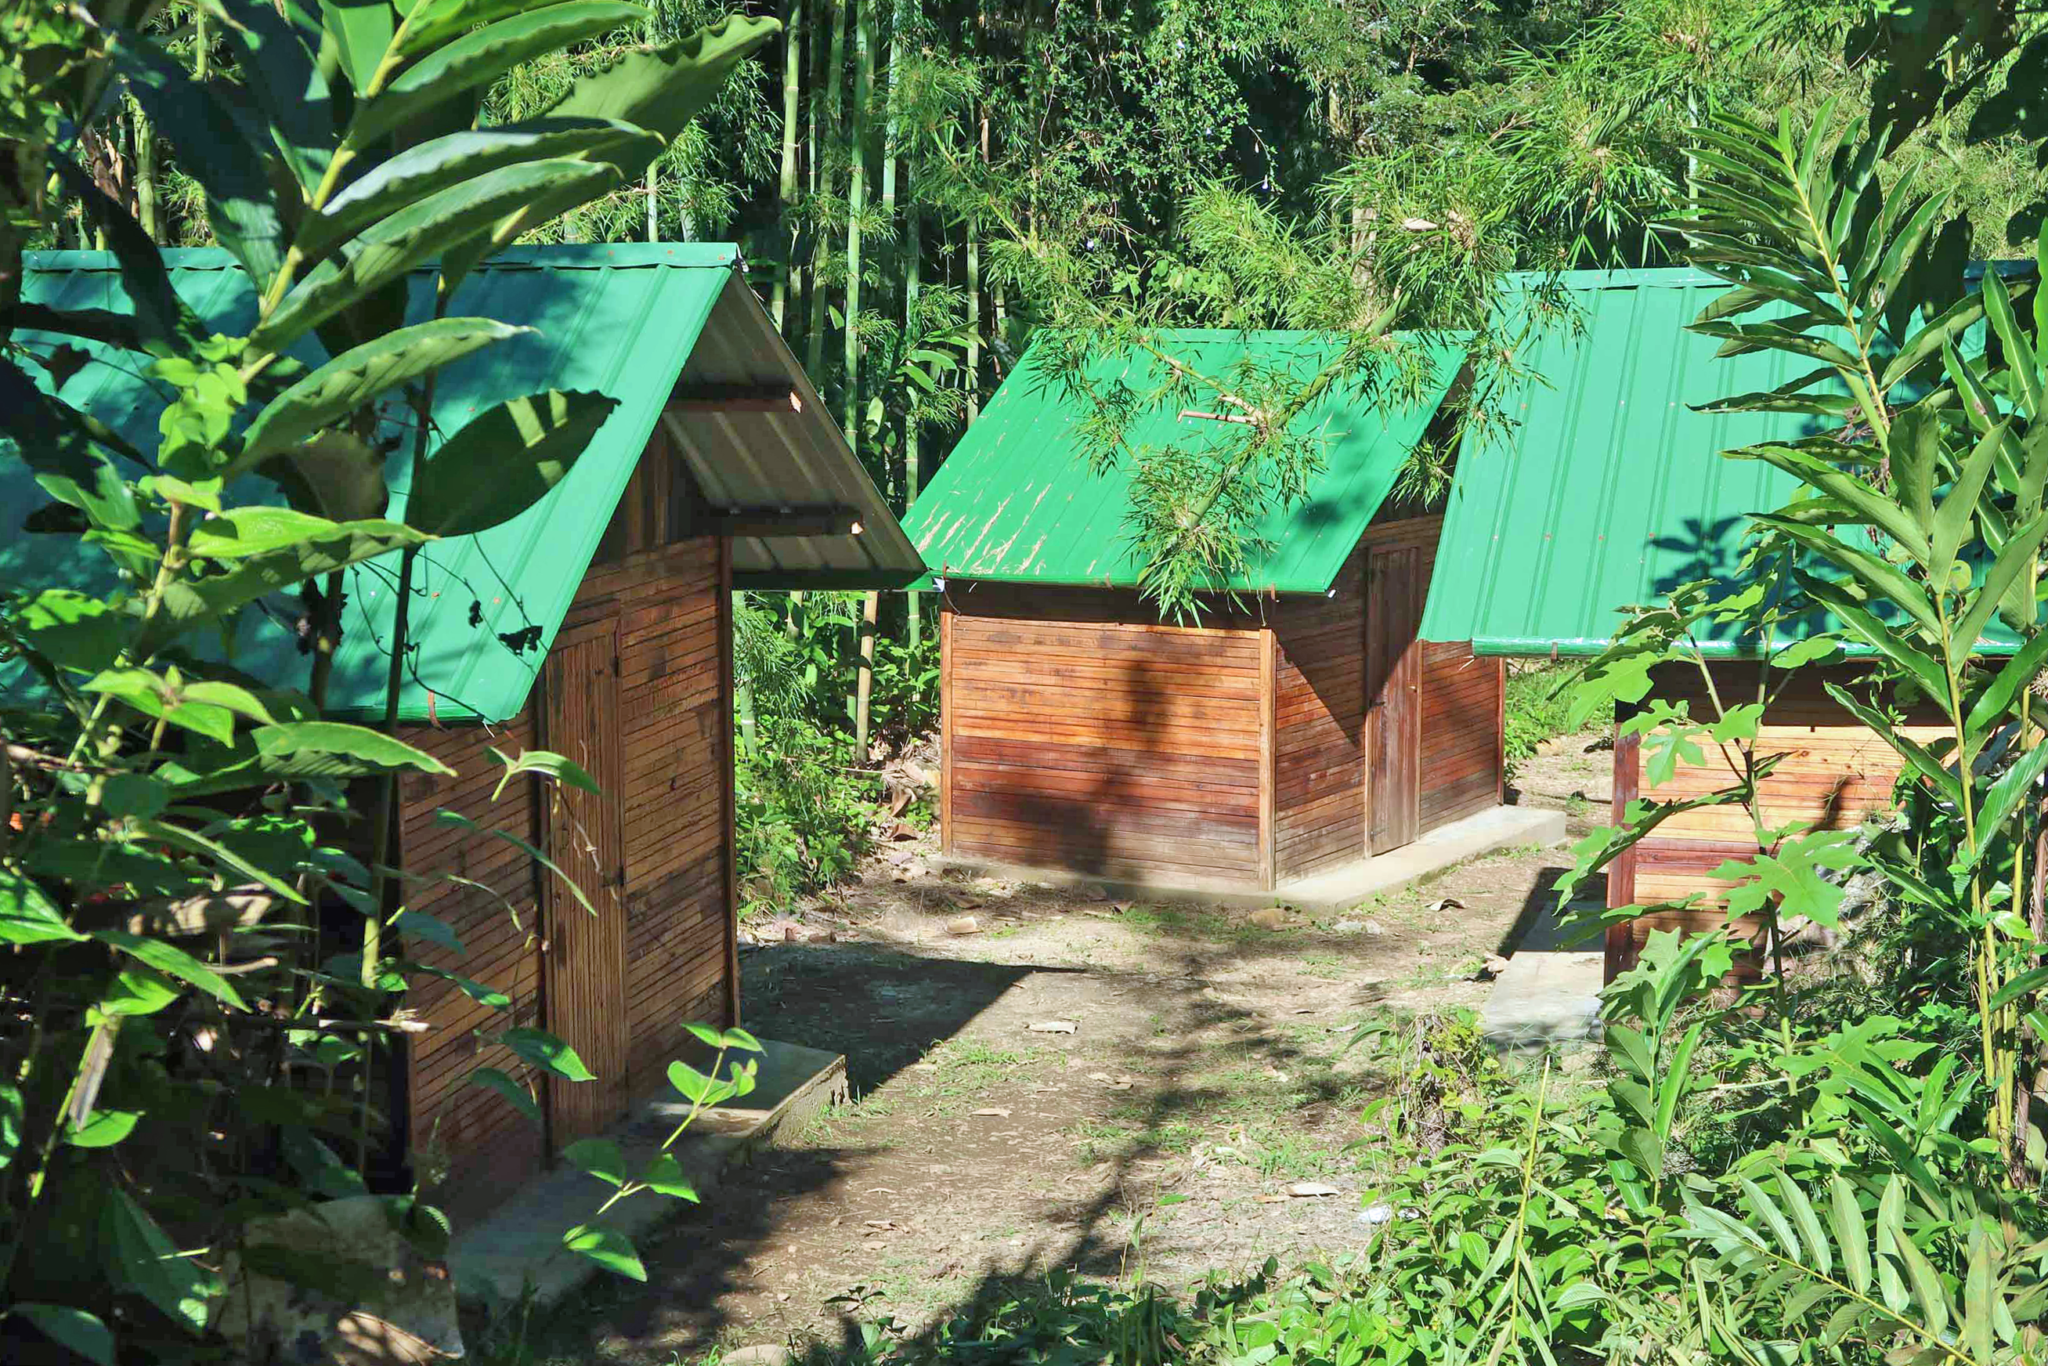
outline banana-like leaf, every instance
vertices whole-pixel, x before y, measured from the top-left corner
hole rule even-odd
[[[1886,394],[1910,378],[1932,358],[1937,357],[1944,345],[1952,344],[1983,317],[1985,307],[1981,294],[1969,294],[1952,304],[1913,336],[1886,365],[1879,379],[1880,389]]]
[[[491,81],[524,62],[557,53],[575,43],[646,20],[646,8],[619,0],[567,0],[528,9],[457,38],[414,62],[369,101],[358,104],[348,133],[352,143],[367,144],[417,119],[448,99]]]
[[[1932,536],[1935,522],[1934,488],[1938,480],[1937,459],[1942,439],[1938,413],[1923,402],[1897,415],[1888,440],[1889,465],[1898,499],[1925,534]]]
[[[2015,514],[2024,521],[2042,508],[2044,486],[2048,486],[2048,419],[2037,418],[2020,439],[2021,457],[2019,478],[2013,490],[2015,497]]]
[[[408,524],[426,533],[444,536],[471,535],[510,520],[534,504],[563,478],[616,406],[616,399],[597,393],[551,391],[505,402],[476,418],[451,437],[414,471],[405,514]]]
[[[1986,270],[1982,287],[1988,320],[2004,351],[2008,372],[2014,380],[2022,414],[2030,420],[2043,412],[2043,381],[2035,362],[2035,348],[2022,333],[2010,294],[1999,272],[1995,268]]]
[[[2021,693],[2029,689],[2048,663],[2048,631],[2030,637],[2014,655],[2005,662],[1976,698],[1965,720],[1966,730],[1982,733],[1999,724],[2008,714]]]
[[[1960,805],[1964,795],[1962,779],[1929,750],[1896,729],[1888,719],[1834,683],[1828,682],[1823,685],[1828,693],[1896,751],[1909,767],[1933,783],[1948,801]]]
[[[1870,278],[1859,282],[1857,287],[1874,286],[1881,289],[1887,297],[1895,297],[1906,270],[1913,262],[1947,202],[1948,193],[1944,191],[1930,196],[1913,208],[1895,234],[1890,236]],[[1895,190],[1894,194],[1904,202],[1911,202]]]
[[[1959,648],[1975,651],[2009,589],[2020,583],[2034,566],[2044,538],[2048,533],[2048,511],[2037,514],[2023,526],[2014,530],[1985,573],[1984,580],[1956,625],[1954,638]],[[2034,622],[2030,619],[2016,624],[2021,630],[2030,629]]]
[[[285,390],[259,413],[245,433],[243,451],[225,474],[231,479],[351,413],[392,388],[411,382],[469,353],[533,329],[504,324],[487,318],[441,318],[401,329],[343,354]]]
[[[618,170],[607,161],[594,161],[591,166],[604,174],[573,181],[564,181],[531,197],[517,212],[497,222],[488,233],[478,235],[443,255],[440,264],[440,289],[443,299],[451,297],[458,284],[474,267],[532,228],[541,226],[610,192],[617,183]]]
[[[418,0],[397,40],[400,53],[410,58],[431,50],[472,29],[523,13],[534,7],[533,0]]]
[[[260,150],[249,142],[242,122],[214,91],[198,83],[156,45],[130,32],[116,32],[112,51],[136,100],[179,148],[181,164],[205,190],[209,222],[217,242],[237,258],[258,290],[268,287],[280,268],[285,248],[285,232]]]
[[[423,544],[434,538],[413,528],[382,520],[330,523],[331,529],[318,537],[236,561],[230,571],[200,579],[176,579],[164,593],[158,615],[136,633],[135,650],[144,659],[180,635],[241,608],[270,593],[296,588],[307,580],[394,550]]]
[[[2008,425],[2001,421],[1980,438],[1960,468],[1934,519],[1930,539],[1929,577],[1936,582],[1945,581],[1956,561],[1957,554],[1975,523],[1980,497],[2008,434]],[[1928,437],[1931,446],[1939,443],[1938,420],[1930,417],[1925,426],[1935,429]]]
[[[1907,576],[1895,565],[1828,532],[1765,513],[1752,519],[1772,528],[1853,577],[1873,600],[1888,602],[1900,609],[1931,636],[1939,639],[1940,623],[1934,605],[1922,585]]]
[[[1838,585],[1802,571],[1795,571],[1795,579],[1804,594],[1818,602],[1882,655],[1909,673],[1935,698],[1946,697],[1948,685],[1943,665],[1872,614]]]
[[[1996,836],[2038,782],[2044,770],[2048,770],[2048,744],[2036,744],[2001,775],[1985,794],[1975,822],[1976,842],[1958,862],[1964,872],[1975,870],[1994,846]]]
[[[274,312],[251,335],[252,344],[274,352],[386,284],[397,281],[414,266],[489,231],[494,223],[537,195],[547,193],[567,183],[591,187],[610,184],[616,173],[606,166],[563,158],[508,166],[440,192],[378,222],[341,249],[343,259],[323,261],[286,295]]]
[[[603,160],[608,149],[626,143],[646,143],[649,156],[659,153],[662,144],[655,135],[621,122],[589,119],[543,119],[453,133],[405,149],[373,168],[333,197],[321,212],[308,216],[294,244],[305,257],[314,258],[361,229],[426,197],[505,166],[526,162],[581,155]]]
[[[1800,318],[1755,323],[1732,323],[1718,322],[1694,325],[1693,330],[1703,335],[1724,339],[1725,344],[1716,354],[1723,357],[1745,354],[1760,349],[1774,349],[1823,361],[1844,371],[1854,371],[1861,367],[1858,358],[1838,343],[1799,330]]]
[[[551,115],[617,119],[651,131],[671,142],[696,115],[712,101],[733,69],[782,31],[779,21],[732,16],[673,42],[651,49],[633,49],[599,72],[579,77],[547,112]],[[636,177],[649,164],[636,157],[615,162],[626,179]]]
[[[1854,509],[1860,518],[1883,531],[1924,565],[1929,557],[1928,537],[1897,503],[1864,481],[1801,449],[1780,445],[1765,445],[1749,448],[1760,458]]]
[[[448,775],[455,771],[436,757],[389,735],[360,726],[330,721],[299,721],[259,727],[250,734],[258,753],[269,759],[283,759],[302,754],[334,755],[351,762],[349,767],[385,771],[407,768],[431,774]]]
[[[237,68],[270,130],[271,138],[298,183],[308,193],[317,186],[328,167],[338,142],[333,96],[315,58],[321,27],[293,0],[240,1],[204,0],[206,9],[216,18],[223,41],[233,54]]]

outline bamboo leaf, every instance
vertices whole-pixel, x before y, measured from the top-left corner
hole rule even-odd
[[[116,1349],[113,1334],[102,1320],[87,1311],[69,1306],[43,1303],[19,1302],[8,1306],[0,1317],[19,1317],[32,1324],[54,1342],[100,1366],[116,1366]]]
[[[459,813],[443,809],[435,811],[435,824],[459,828],[498,839],[524,851],[537,862],[555,874],[588,913],[594,917],[598,912],[574,880],[539,849],[525,840],[502,829],[482,826]]]
[[[1835,700],[1898,752],[1911,768],[1935,784],[1949,802],[1960,804],[1963,797],[1962,779],[1930,751],[1895,728],[1887,718],[1829,680],[1823,685]]]
[[[2011,710],[2018,697],[2031,686],[2048,662],[2048,631],[2031,637],[2006,661],[1976,699],[1965,719],[1966,731],[1982,733],[1998,724]]]
[[[1980,1219],[1972,1224],[1969,1235],[1963,1299],[1962,1336],[1971,1356],[1978,1362],[1988,1363],[1993,1360],[1995,1319],[1993,1306],[1995,1270],[1990,1231],[1986,1221]]]
[[[1974,870],[1994,846],[1996,837],[2048,767],[2048,743],[2037,743],[1999,777],[1986,794],[1976,820],[1976,844],[1960,862],[1964,871]]]
[[[101,1210],[99,1244],[108,1284],[118,1285],[141,1296],[194,1336],[204,1332],[209,1317],[207,1300],[220,1290],[216,1279],[204,1270],[188,1255],[180,1252],[154,1220],[119,1184],[106,1191]]]
[[[1786,1257],[1796,1263],[1802,1260],[1801,1245],[1789,1222],[1767,1192],[1749,1177],[1739,1177],[1739,1185],[1749,1200],[1752,1208],[1776,1237]]]
[[[1766,445],[1748,448],[1747,452],[1793,475],[1811,487],[1851,508],[1858,516],[1891,537],[1923,564],[1928,558],[1927,536],[1901,506],[1864,481],[1805,451],[1792,446]]]
[[[451,775],[456,771],[432,755],[393,736],[361,726],[332,721],[299,721],[258,727],[250,734],[259,754],[279,760],[306,753],[342,756],[365,768],[384,771],[408,768],[429,774]]]
[[[2008,431],[2007,423],[1999,422],[1979,439],[1960,469],[1937,513],[1930,538],[1929,577],[1938,582],[1946,578],[1954,565],[1959,548],[1969,536],[1982,492]],[[1928,426],[1938,428],[1938,422],[1930,419]]]
[[[1980,295],[1968,293],[1913,336],[1887,364],[1879,380],[1881,392],[1887,393],[1910,377],[1931,358],[1938,355],[1942,347],[1956,341],[1983,316],[1984,305]]]
[[[1898,1252],[1912,1287],[1914,1299],[1920,1307],[1923,1324],[1929,1334],[1938,1339],[1946,1334],[1952,1319],[1952,1310],[1940,1276],[1924,1253],[1901,1227],[1897,1241]]]
[[[1837,1249],[1843,1253],[1843,1262],[1850,1286],[1859,1294],[1866,1294],[1870,1288],[1872,1271],[1868,1237],[1855,1188],[1846,1178],[1836,1174],[1830,1179],[1831,1220]]]
[[[1927,404],[1919,404],[1899,414],[1891,431],[1888,447],[1890,469],[1898,499],[1924,533],[1932,537],[1935,527],[1935,506],[1933,492],[1937,480],[1936,459],[1940,449],[1940,429],[1938,414]]]
[[[1777,1174],[1776,1183],[1782,1202],[1806,1247],[1812,1266],[1824,1276],[1833,1275],[1833,1256],[1818,1216],[1806,1194],[1782,1167]]]

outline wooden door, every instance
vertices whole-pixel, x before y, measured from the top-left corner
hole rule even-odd
[[[549,1079],[549,1136],[555,1149],[599,1132],[623,1115],[627,1101],[628,1024],[625,986],[626,920],[623,841],[618,794],[622,777],[616,627],[610,620],[570,633],[551,649],[546,668],[547,725],[542,745],[575,761],[592,775],[604,795],[552,783],[545,790],[553,800],[546,824],[549,856],[586,896],[595,914],[552,874],[546,874],[543,991],[546,1027],[572,1047],[597,1079],[584,1082]]]
[[[1367,716],[1366,839],[1369,854],[1378,854],[1410,844],[1418,837],[1420,824],[1421,652],[1416,643],[1426,578],[1422,549],[1414,546],[1390,546],[1369,551],[1366,569],[1366,681],[1369,711]]]

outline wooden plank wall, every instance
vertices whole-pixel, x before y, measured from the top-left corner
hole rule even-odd
[[[409,870],[427,877],[453,873],[482,886],[435,883],[413,893],[409,905],[449,924],[464,946],[463,954],[417,939],[407,941],[407,951],[416,961],[484,983],[513,998],[509,1013],[477,1004],[451,981],[419,977],[407,1001],[430,1025],[408,1047],[409,1145],[418,1166],[446,1165],[451,1175],[436,1201],[459,1219],[483,1210],[543,1169],[543,1132],[494,1092],[468,1082],[475,1068],[488,1065],[519,1076],[524,1065],[504,1047],[485,1047],[482,1040],[510,1025],[541,1025],[538,882],[532,860],[509,843],[434,825],[433,812],[442,806],[528,840],[538,835],[533,781],[514,781],[494,804],[489,797],[503,768],[486,752],[491,745],[510,755],[536,746],[530,717],[503,727],[406,728],[400,736],[456,769],[453,778],[408,773],[401,781],[401,852]]]
[[[1275,611],[1274,632],[1277,640],[1275,848],[1279,879],[1302,876],[1362,856],[1364,849],[1364,640],[1363,553],[1355,551],[1340,573],[1335,598],[1316,601],[1287,600]]]
[[[1761,752],[1786,755],[1762,787],[1767,825],[1806,822],[1823,829],[1848,829],[1889,808],[1900,765],[1893,751],[1823,691],[1824,680],[1860,692],[1859,671],[1853,666],[1803,670],[1773,704],[1763,724]],[[1697,892],[1708,898],[1700,907],[1684,912],[1654,912],[1629,922],[1630,943],[1609,949],[1610,973],[1625,968],[1651,929],[1701,929],[1722,923],[1719,892],[1726,884],[1707,876],[1726,859],[1748,857],[1756,848],[1749,816],[1738,806],[1688,812],[1664,822],[1609,879],[1610,906],[1676,901]],[[1616,748],[1616,786],[1656,800],[1673,800],[1714,790],[1729,783],[1733,772],[1715,749],[1708,747],[1703,765],[1681,764],[1671,781],[1652,786],[1642,769],[1637,745]],[[1712,717],[1715,713],[1697,669],[1662,666],[1653,676],[1652,697],[1687,702],[1694,717]],[[1730,662],[1714,665],[1716,689],[1729,705],[1756,698],[1756,664]],[[1942,732],[1938,715],[1924,708],[1909,716],[1908,734],[1925,743]]]
[[[729,552],[722,537],[699,537],[662,543],[687,513],[675,511],[667,522],[644,518],[608,540],[617,557],[593,569],[579,590],[565,626],[610,617],[618,624],[622,784],[629,1090],[637,1096],[662,1084],[668,1062],[679,1056],[688,1022],[722,1026],[736,1023],[736,987],[730,972],[736,949],[730,837],[731,715]],[[622,509],[681,508],[668,482],[674,475],[649,452],[621,504]]]
[[[723,538],[673,539],[687,526],[689,493],[659,439],[643,460],[562,627],[563,638],[609,625],[616,640],[619,780],[605,798],[620,829],[623,881],[608,891],[624,899],[624,917],[603,927],[624,935],[625,1097],[665,1086],[666,1064],[686,1050],[687,1022],[737,1023],[731,816],[730,561]],[[478,1034],[514,1023],[552,1028],[541,989],[540,929],[544,912],[588,916],[572,897],[550,895],[532,860],[506,843],[433,826],[432,811],[443,805],[539,842],[553,823],[537,802],[538,783],[514,783],[494,806],[487,799],[500,769],[485,751],[492,744],[509,755],[537,746],[545,689],[537,689],[528,714],[503,727],[414,728],[404,736],[458,769],[455,779],[408,778],[402,792],[402,853],[411,869],[455,872],[494,888],[517,911],[518,925],[496,897],[472,888],[441,885],[414,902],[453,926],[468,950],[462,957],[424,943],[410,946],[418,960],[483,981],[513,996],[512,1018],[477,1005],[449,982],[426,983],[413,997],[433,1028],[413,1042],[408,1059],[411,1141],[415,1151],[430,1137],[451,1168],[441,1200],[459,1217],[486,1210],[546,1165],[543,1133],[492,1092],[466,1083],[475,1065],[493,1065],[519,1076],[523,1067],[506,1049],[479,1049]]]
[[[960,583],[946,593],[946,839],[949,852],[1020,863],[1051,865],[1130,879],[1165,878],[1188,884],[1245,884],[1261,877],[1262,636],[1257,621],[1217,617],[1198,627],[1166,625],[1132,593]]]

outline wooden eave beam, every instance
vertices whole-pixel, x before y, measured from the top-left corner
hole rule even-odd
[[[842,505],[794,505],[714,508],[702,514],[700,523],[707,532],[738,538],[802,538],[859,535],[863,529],[858,509]]]
[[[672,393],[667,405],[670,411],[687,413],[800,413],[803,407],[801,395],[796,388],[786,383],[679,386]]]

